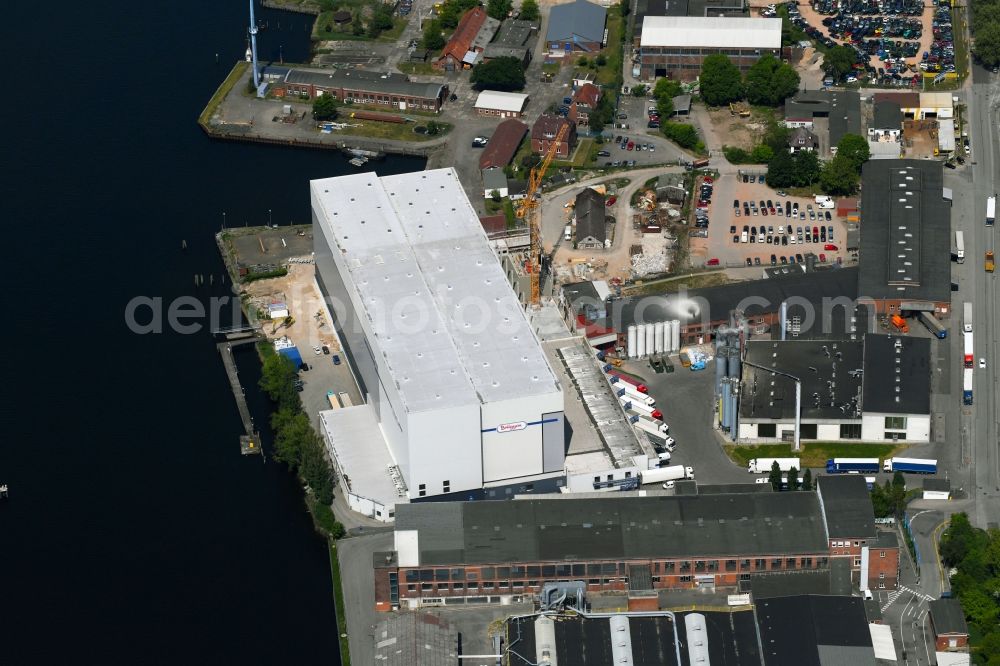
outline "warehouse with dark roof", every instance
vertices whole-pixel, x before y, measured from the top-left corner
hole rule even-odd
[[[685,589],[702,585],[735,587],[741,578],[752,573],[822,570],[828,568],[829,546],[819,494],[813,492],[665,496],[556,497],[510,501],[405,504],[396,506],[394,552],[377,554],[374,563],[377,608],[414,607],[448,598],[448,603],[499,602],[512,595],[537,594],[545,582],[570,578],[584,580],[588,591],[626,591],[630,568],[648,568],[653,589]]]
[[[876,160],[865,163],[862,173],[863,198],[861,216],[860,267],[858,297],[871,299],[879,313],[889,313],[927,311],[943,314],[950,312],[951,258],[951,212],[943,192],[943,170],[940,162],[924,160]]]
[[[930,426],[930,343],[929,339],[867,334],[858,340],[750,340],[745,345],[739,408],[739,440],[744,443],[777,442],[793,435],[796,412],[796,383],[801,385],[800,434],[801,440],[878,442],[885,441],[929,442]]]
[[[877,663],[863,601],[860,597],[848,597],[808,595],[757,600],[756,613],[766,666],[837,666],[848,664],[855,666],[873,666]]]

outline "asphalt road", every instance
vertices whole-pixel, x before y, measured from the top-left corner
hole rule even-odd
[[[955,220],[955,228],[964,230],[970,250],[963,265],[955,266],[960,277],[960,300],[974,303],[974,331],[976,356],[987,360],[987,369],[976,368],[974,375],[974,406],[963,409],[960,421],[961,447],[968,452],[969,492],[974,499],[973,522],[982,528],[1000,522],[1000,451],[998,447],[998,414],[997,365],[1000,361],[1000,308],[997,303],[998,292],[996,276],[983,270],[984,252],[995,248],[995,230],[984,224],[986,199],[1000,189],[1000,154],[998,150],[998,105],[1000,101],[1000,80],[984,70],[976,69],[971,90],[967,95],[972,153],[971,183],[967,186],[968,197],[962,197],[963,209]],[[961,353],[959,336],[954,336],[955,358]],[[956,388],[955,401],[961,402],[960,389]],[[962,386],[959,378],[956,387]]]

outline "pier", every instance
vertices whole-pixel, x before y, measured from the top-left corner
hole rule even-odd
[[[244,434],[240,436],[240,447],[242,455],[249,455],[260,454],[266,461],[260,442],[259,434],[255,429],[252,417],[246,402],[245,394],[239,379],[235,362],[232,356],[232,347],[242,345],[251,344],[257,341],[256,333],[252,330],[245,329],[238,332],[225,332],[225,342],[217,342],[217,349],[223,362],[237,405],[243,425]]]

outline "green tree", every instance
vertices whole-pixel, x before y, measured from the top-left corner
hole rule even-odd
[[[493,18],[501,21],[507,18],[512,9],[513,4],[511,0],[487,0],[487,15]]]
[[[519,16],[519,19],[530,21],[535,21],[539,20],[540,16],[539,6],[538,5],[537,0],[524,0],[521,5]]]
[[[631,92],[632,96],[637,97],[642,97],[646,95],[648,91],[648,86],[642,84],[632,87]]]
[[[476,90],[487,89],[505,91],[514,91],[523,89],[526,82],[523,66],[520,60],[514,57],[502,56],[477,65],[473,68],[471,79],[473,86]]]
[[[770,186],[775,187],[790,187],[796,184],[795,165],[793,156],[785,149],[773,153],[772,157],[768,163],[767,181]]]
[[[478,5],[478,0],[445,0],[439,13],[439,17],[443,27],[447,29],[453,29],[457,26],[462,16],[469,10]]]
[[[835,195],[849,195],[856,192],[859,180],[858,175],[850,158],[841,155],[837,155],[823,166],[820,181],[821,186],[824,192]]]
[[[360,36],[365,33],[365,29],[364,24],[361,18],[360,13],[355,12],[352,19],[352,34],[355,36]]]
[[[843,155],[850,160],[859,174],[863,165],[870,157],[870,148],[866,139],[860,135],[852,134],[845,134],[841,139],[837,147],[837,155]]]
[[[607,63],[607,58],[603,53],[599,53],[594,60],[595,64],[599,67],[604,67]]]
[[[672,122],[668,122],[662,125],[662,129],[665,136],[676,143],[683,148],[690,150],[695,150],[699,146],[700,142],[696,129],[691,125],[684,123]]]
[[[748,99],[751,103],[772,106],[778,105],[799,89],[799,76],[791,66],[782,62],[770,54],[766,54],[755,62],[747,72],[745,83],[745,88]]]
[[[853,70],[856,59],[855,52],[851,47],[839,45],[830,49],[824,54],[823,69],[828,75],[832,76],[838,81],[842,79]]]
[[[653,96],[657,98],[667,97],[672,98],[681,94],[682,89],[680,83],[672,79],[664,78],[658,78],[653,89]]]
[[[610,95],[601,95],[596,106],[589,115],[588,122],[591,132],[601,132],[606,125],[612,121],[615,111]]]
[[[580,56],[578,59],[576,64],[580,67],[584,68],[589,67],[590,63],[589,59],[585,56]]]
[[[980,25],[974,29],[975,40],[973,52],[977,59],[985,65],[992,67],[1000,64],[1000,22],[992,22]]]
[[[788,141],[791,130],[782,123],[770,116],[766,123],[764,138],[763,143],[771,148],[774,154],[781,152],[788,152]]]
[[[770,484],[772,485],[772,489],[776,492],[781,490],[782,484],[782,474],[777,461],[773,461],[768,479]]]
[[[805,491],[809,491],[813,489],[813,482],[811,469],[806,468],[803,475],[803,479],[801,489]]]
[[[743,86],[739,70],[724,54],[711,54],[704,59],[701,72],[700,83],[701,98],[710,106],[721,106],[743,98]]]
[[[809,186],[816,182],[820,179],[821,171],[821,165],[815,152],[811,151],[799,151],[793,156],[794,166],[795,185],[800,186]]]
[[[501,196],[499,191],[495,189],[490,191],[490,197],[494,202],[499,203],[501,200]]]
[[[446,45],[446,40],[443,34],[443,29],[440,21],[436,19],[428,22],[424,29],[421,41],[422,47],[430,51],[439,51]]]
[[[297,377],[298,371],[293,362],[285,356],[276,352],[271,345],[261,345],[263,355],[262,374],[259,385],[272,401],[284,408],[298,408],[300,402],[293,383]]]
[[[330,93],[320,95],[313,99],[312,112],[313,118],[317,120],[334,120],[337,116],[337,102],[335,97]]]
[[[765,164],[770,162],[774,155],[774,153],[770,146],[763,144],[759,144],[753,148],[750,154],[750,160],[755,163]]]
[[[393,20],[392,11],[388,5],[380,3],[376,6],[371,19],[367,27],[369,37],[376,38],[383,32],[393,27]]]
[[[788,482],[788,487],[790,491],[799,490],[800,486],[799,479],[799,470],[794,466],[790,468],[787,476]]]

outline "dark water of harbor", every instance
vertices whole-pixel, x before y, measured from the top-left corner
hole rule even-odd
[[[7,5],[0,40],[7,66],[0,181],[6,309],[0,481],[10,485],[10,500],[0,500],[0,664],[131,663],[337,664],[337,636],[325,545],[314,536],[295,481],[277,464],[239,456],[240,419],[210,335],[135,335],[125,327],[123,311],[131,297],[223,296],[222,268],[212,237],[225,212],[229,225],[264,223],[270,208],[276,224],[309,220],[308,179],[353,172],[339,154],[210,142],[194,124],[202,106],[245,48],[246,3],[185,0],[169,4],[114,1],[98,3],[61,3],[53,16],[32,2]],[[279,37],[286,60],[303,57],[308,32],[295,39],[272,23],[261,36],[261,50],[273,51]],[[240,370],[258,423],[266,423],[266,403],[254,387],[258,371],[252,353],[240,352]],[[385,173],[421,169],[423,161],[395,159],[376,166]],[[194,274],[215,275],[214,286],[195,289]]]

